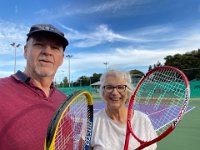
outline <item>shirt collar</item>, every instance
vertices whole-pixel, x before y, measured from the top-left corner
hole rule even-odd
[[[24,73],[19,70],[19,72],[18,70],[15,74],[11,75],[17,80],[22,82],[26,82],[30,81],[30,77],[29,77]]]
[[[21,71],[19,69],[15,74],[11,75],[18,81],[25,82],[30,82],[30,80],[31,78]],[[54,85],[52,81],[50,88],[52,88]]]

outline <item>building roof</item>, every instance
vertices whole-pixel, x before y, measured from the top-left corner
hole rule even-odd
[[[92,84],[91,85],[91,86],[95,85],[99,85],[100,87],[100,81],[99,81],[97,82],[96,82]]]

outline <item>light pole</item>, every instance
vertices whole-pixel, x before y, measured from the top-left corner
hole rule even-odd
[[[69,83],[69,88],[70,86],[70,82],[71,82],[70,79],[70,60],[72,57],[72,55],[66,55],[67,59],[68,57],[68,62],[69,68],[68,66],[69,71],[68,69],[69,75],[68,79],[69,78],[68,80],[70,80],[68,81]]]
[[[20,45],[21,44],[11,43],[13,44],[9,44],[14,47],[14,74],[16,71],[16,47],[17,49]]]
[[[92,80],[91,82],[92,78],[93,77],[90,77],[90,87],[91,85]]]
[[[106,66],[106,70],[107,72],[108,66],[109,63],[108,62],[104,62],[104,65]]]
[[[61,82],[63,83],[62,86],[64,89],[64,83],[65,85],[64,80],[64,70],[61,70],[62,74],[61,72]]]
[[[82,85],[82,79],[78,79],[80,80],[80,88]]]
[[[90,77],[90,87],[92,83],[92,79],[94,78],[95,80],[95,77]]]

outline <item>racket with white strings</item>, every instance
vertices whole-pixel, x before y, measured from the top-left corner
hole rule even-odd
[[[181,120],[189,102],[190,94],[190,89],[188,80],[184,73],[178,69],[173,67],[167,66],[162,66],[153,69],[146,74],[139,82],[130,100],[128,108],[127,128],[126,133],[126,137],[125,141],[124,150],[128,150],[129,144],[129,138],[133,138],[139,142],[139,147],[135,148],[138,150],[142,149],[162,139],[172,132],[180,121]],[[146,114],[150,120],[157,135],[149,139],[145,139],[145,137],[138,137],[139,133],[136,131],[134,131],[131,122],[132,117],[134,117],[134,110],[142,112]]]
[[[70,95],[60,106],[56,111],[53,116],[49,124],[45,141],[44,150],[89,150],[89,146],[92,134],[93,122],[93,101],[92,97],[89,92],[85,91],[79,90]]]

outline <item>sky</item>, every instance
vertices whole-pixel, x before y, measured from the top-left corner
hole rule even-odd
[[[0,77],[6,77],[14,73],[15,48],[9,44],[13,43],[20,44],[16,51],[16,70],[24,71],[26,64],[23,54],[23,50],[26,39],[26,35],[33,24],[46,23],[54,25],[59,29],[64,32],[65,36],[69,41],[69,45],[65,51],[65,56],[72,55],[70,59],[70,75],[71,81],[75,81],[82,76],[92,76],[93,73],[103,73],[107,69],[117,69],[127,71],[136,69],[145,73],[150,65],[156,64],[158,62],[165,63],[164,58],[169,55],[181,54],[195,50],[200,48],[200,0],[108,0],[45,0],[36,0],[32,1],[24,0],[0,0],[1,3],[0,8]],[[63,64],[57,71],[55,78],[58,82],[69,75],[69,60],[66,56]]]

